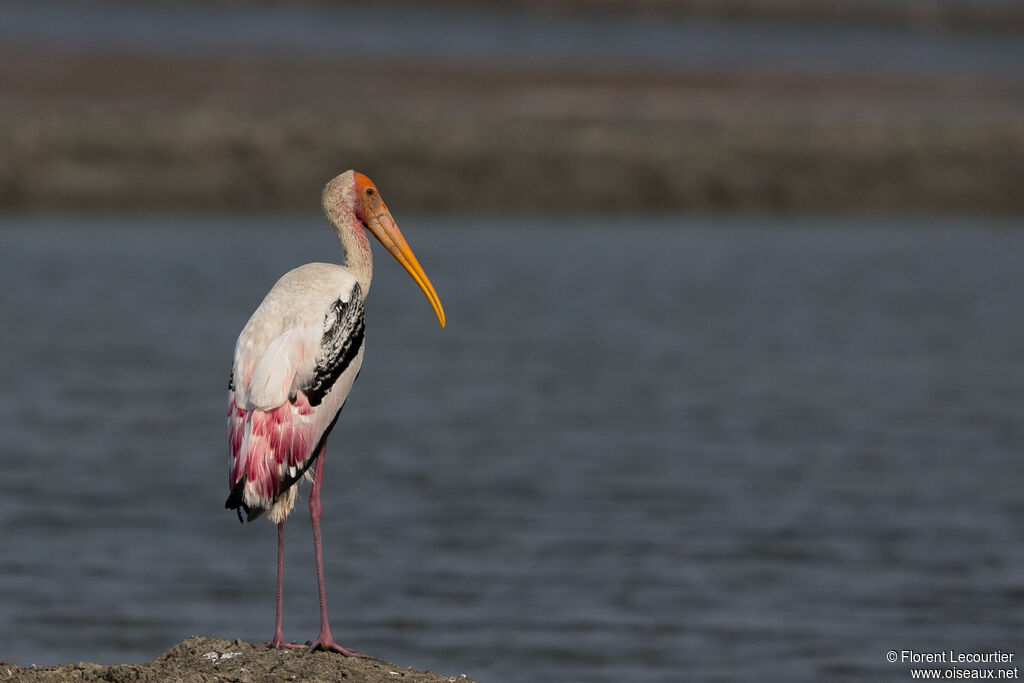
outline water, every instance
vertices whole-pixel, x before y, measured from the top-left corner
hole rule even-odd
[[[1000,224],[677,219],[428,220],[398,217],[443,300],[450,326],[442,332],[421,294],[395,263],[380,259],[368,306],[368,349],[362,374],[328,447],[324,505],[329,605],[338,642],[403,664],[492,681],[819,680],[907,680],[908,666],[884,662],[888,649],[1020,651],[1024,620],[1024,423],[1024,233]],[[0,509],[0,657],[23,665],[85,660],[107,663],[144,661],[191,634],[263,641],[272,631],[275,532],[265,520],[244,526],[226,509],[225,392],[234,337],[277,275],[302,262],[338,258],[333,236],[319,217],[248,220],[221,217],[56,219],[7,217],[0,224],[2,304]],[[318,626],[309,526],[301,503],[288,525],[284,635],[303,642]]]
[[[742,68],[863,69],[887,73],[900,72],[938,76],[1024,78],[1024,42],[1014,33],[962,31],[921,31],[875,26],[806,25],[766,22],[691,21],[633,14],[556,14],[458,8],[292,6],[268,4],[245,6],[184,2],[143,3],[6,0],[0,6],[0,38],[6,45],[40,49],[203,54],[250,52],[329,56],[368,60],[547,66],[553,64],[623,67],[700,68],[728,66]]]

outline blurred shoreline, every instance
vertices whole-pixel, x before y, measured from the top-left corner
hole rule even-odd
[[[704,19],[737,21],[889,26],[923,29],[959,29],[1011,32],[1024,30],[1024,5],[1010,0],[862,0],[851,2],[832,2],[820,0],[503,0],[488,4],[495,9],[543,13],[645,14],[669,18]],[[471,0],[431,0],[430,6],[460,9],[479,9],[480,4]],[[363,4],[357,0],[303,0],[306,5],[359,6]],[[381,0],[376,6],[402,8],[420,5],[409,0]],[[280,0],[262,0],[263,4],[279,4]]]
[[[110,51],[65,52],[7,48],[0,50],[0,205],[2,210],[314,210],[324,181],[350,167],[374,176],[394,205],[426,211],[547,211],[582,213],[616,210],[669,211],[872,212],[1021,214],[1024,210],[1024,84],[1019,80],[841,69],[728,66],[677,68],[621,66],[417,63],[258,53],[178,56]]]

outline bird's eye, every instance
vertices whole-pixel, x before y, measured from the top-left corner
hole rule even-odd
[[[374,189],[372,188],[366,188],[365,192],[367,196],[371,196],[375,194]]]

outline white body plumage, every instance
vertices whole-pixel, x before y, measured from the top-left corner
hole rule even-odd
[[[334,334],[346,321],[337,319],[341,308],[352,318],[362,319],[362,291],[354,274],[345,267],[317,262],[293,269],[278,281],[248,321],[237,339],[229,398],[229,437],[232,453],[230,464],[231,485],[235,486],[243,475],[246,479],[241,502],[251,517],[264,510],[275,524],[285,518],[294,506],[296,478],[308,467],[316,447],[343,406],[361,366],[363,355],[361,328],[354,355],[313,406],[307,394],[317,375],[345,343]]]

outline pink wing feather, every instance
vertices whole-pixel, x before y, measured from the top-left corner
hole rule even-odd
[[[315,416],[316,411],[301,392],[297,392],[294,403],[289,402],[267,411],[238,407],[233,391],[229,397],[229,427],[230,467],[229,486],[233,487],[244,478],[246,482],[243,500],[251,507],[268,507],[281,492],[281,485],[288,479],[301,474],[298,470],[303,469],[322,428]]]

